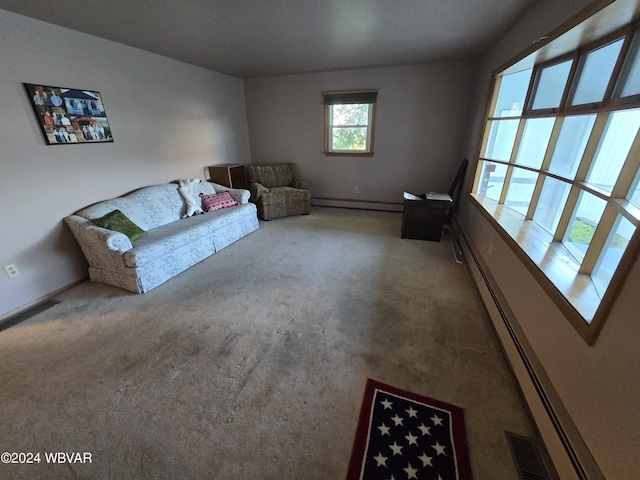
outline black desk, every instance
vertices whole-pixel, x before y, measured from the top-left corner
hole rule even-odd
[[[404,191],[404,204],[402,224],[402,238],[436,241],[440,241],[443,227],[446,217],[447,209],[451,207],[452,201],[451,197],[447,194],[429,193],[417,196]]]

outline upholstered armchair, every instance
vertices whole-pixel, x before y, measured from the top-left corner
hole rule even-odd
[[[246,170],[250,194],[250,201],[256,204],[259,217],[264,220],[268,220],[291,215],[310,214],[310,202],[311,194],[309,184],[296,178],[295,164],[289,163],[269,166],[248,166]]]

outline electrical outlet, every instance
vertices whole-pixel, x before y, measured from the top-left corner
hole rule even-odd
[[[354,193],[359,193],[359,187],[356,186],[354,190],[356,192]]]
[[[4,266],[5,271],[9,277],[14,277],[20,274],[20,273],[15,264],[9,264],[11,265]]]

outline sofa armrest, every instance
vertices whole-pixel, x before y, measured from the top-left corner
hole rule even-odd
[[[123,253],[133,248],[132,244],[129,238],[122,233],[100,227],[96,225],[91,221],[76,215],[72,215],[65,218],[65,221],[71,230],[88,262],[90,266],[107,270],[116,271],[120,271],[124,269]]]
[[[228,188],[230,195],[238,204],[244,204],[249,203],[250,193],[247,189]]]
[[[249,185],[250,199],[253,202],[257,201],[258,198],[263,195],[269,192],[269,189],[261,184],[256,182]]]
[[[311,190],[309,185],[308,182],[294,178],[290,185],[291,187],[306,190]]]
[[[236,188],[232,188],[228,187],[209,181],[212,185],[216,193],[221,193],[227,191],[229,192],[231,197],[239,204],[244,204],[248,203],[250,198],[250,194],[249,190]]]

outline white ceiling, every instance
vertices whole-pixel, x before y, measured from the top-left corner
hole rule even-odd
[[[0,0],[0,8],[6,10],[152,52],[233,76],[243,78],[337,70],[416,64],[478,56],[500,36],[510,29],[510,24],[537,0],[65,0],[61,2],[45,2],[41,0]]]

